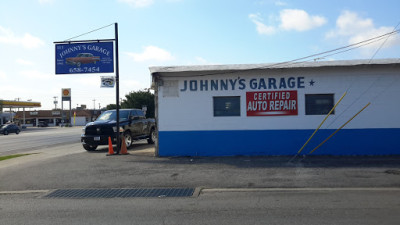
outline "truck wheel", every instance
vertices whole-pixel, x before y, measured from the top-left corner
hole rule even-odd
[[[96,150],[97,146],[98,145],[93,145],[83,144],[83,148],[88,151],[92,151]]]
[[[149,137],[147,140],[148,144],[154,144],[155,140],[156,140],[156,136],[155,131],[154,129],[151,129]]]
[[[124,137],[127,149],[128,148],[130,148],[132,146],[133,140],[130,132],[128,131],[124,133]]]

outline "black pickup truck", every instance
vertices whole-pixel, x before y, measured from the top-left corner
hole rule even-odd
[[[149,144],[153,144],[155,140],[155,119],[146,118],[144,112],[139,109],[120,109],[119,116],[120,114],[120,128],[119,133],[124,136],[127,148],[129,148],[135,140],[146,139]],[[82,130],[81,141],[84,149],[88,151],[95,151],[98,145],[108,145],[108,138],[111,137],[112,143],[116,144],[116,133],[117,129],[116,124],[116,116],[117,118],[116,110],[110,110],[104,112],[93,122],[88,123]]]

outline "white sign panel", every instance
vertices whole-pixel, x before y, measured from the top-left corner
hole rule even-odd
[[[101,79],[101,88],[113,88],[115,85],[115,77],[113,76],[102,76]]]

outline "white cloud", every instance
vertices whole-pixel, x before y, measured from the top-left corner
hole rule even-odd
[[[285,9],[280,12],[280,16],[276,19],[279,24],[278,26],[270,25],[266,25],[258,14],[250,14],[249,17],[252,22],[256,25],[256,29],[259,34],[266,35],[271,35],[276,33],[279,31],[288,31],[292,30],[299,31],[306,31],[324,25],[328,21],[324,17],[320,16],[313,16],[309,15],[306,11],[298,9]]]
[[[205,59],[202,57],[197,56],[196,58],[195,56],[195,62],[193,63],[189,63],[191,64],[198,65],[196,64],[201,65],[215,65],[222,64],[217,62],[212,62],[206,59]]]
[[[323,25],[327,22],[325,18],[321,16],[310,16],[306,11],[297,9],[285,9],[280,12],[280,18],[281,22],[280,27],[284,30],[289,30],[304,31],[312,29]]]
[[[98,76],[78,76],[75,81],[79,84],[83,84],[85,86],[90,86],[96,88],[100,88],[101,84],[101,78]]]
[[[22,59],[18,59],[17,58],[16,63],[20,65],[30,66],[35,65],[32,61],[30,61]]]
[[[278,0],[278,2],[277,0],[274,4],[277,6],[287,6],[288,4],[286,2]]]
[[[27,99],[26,95],[27,96],[31,96],[29,95],[33,93],[31,92],[34,90],[30,90],[26,88],[22,87],[18,84],[5,84],[1,86],[2,96],[1,94],[0,99],[13,100],[17,97],[21,97],[21,98],[23,101]]]
[[[133,53],[127,52],[126,54],[131,57],[132,57],[134,61],[138,62],[151,61],[169,61],[174,59],[174,57],[167,51],[158,47],[154,46],[145,46],[143,52],[141,53]]]
[[[154,2],[154,0],[118,0],[119,2],[126,3],[131,6],[135,8],[139,8],[148,6],[153,4]]]
[[[5,72],[1,71],[0,72],[0,79],[2,80],[7,78],[7,76]]]
[[[26,33],[22,36],[17,36],[9,29],[4,28],[0,26],[0,43],[17,45],[21,45],[26,48],[30,49],[37,48],[44,45],[44,42],[40,39],[31,35],[32,34]]]
[[[336,21],[336,28],[326,34],[326,38],[341,38],[346,40],[348,44],[353,44],[373,38],[393,31],[394,27],[384,27],[386,26],[376,27],[374,24],[372,19],[368,18],[361,18],[357,13],[349,11],[343,11]],[[362,47],[366,54],[370,54],[370,52],[375,50],[384,42],[386,38],[385,38],[380,41],[375,42],[372,44],[366,45]],[[383,47],[391,47],[396,45],[400,45],[400,38],[398,34],[390,36]]]
[[[196,57],[196,61],[200,63],[201,64],[209,64],[209,62],[205,59],[201,57]]]
[[[126,79],[122,82],[120,82],[121,89],[124,89],[129,91],[141,89],[146,88],[150,85],[145,85],[140,82],[136,80],[128,80]]]
[[[54,78],[55,75],[53,74],[46,73],[36,70],[23,70],[25,71],[20,71],[20,74],[25,77],[29,79],[49,80],[50,79]]]
[[[202,57],[198,56],[197,56],[192,59],[187,60],[183,62],[180,63],[183,65],[220,65],[221,63],[216,62],[212,62]]]
[[[252,22],[256,25],[256,29],[259,34],[266,35],[271,35],[276,33],[276,28],[272,26],[268,26],[264,24],[262,18],[257,14],[250,14],[249,17]]]
[[[374,27],[372,19],[367,18],[367,19],[360,18],[357,14],[358,13],[348,11],[344,11],[338,18],[336,22],[337,32],[338,35],[345,35],[343,36],[350,35],[357,33],[363,32],[366,30],[368,30]]]

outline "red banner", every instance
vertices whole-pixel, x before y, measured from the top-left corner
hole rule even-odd
[[[297,90],[293,91],[272,91],[250,92],[246,92],[246,100],[247,116],[277,116],[298,115]]]

